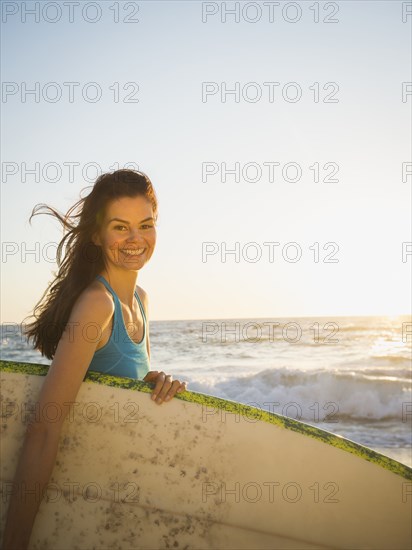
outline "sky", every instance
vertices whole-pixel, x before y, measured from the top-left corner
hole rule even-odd
[[[62,235],[60,226],[48,216],[37,216],[29,225],[29,216],[36,203],[46,203],[65,213],[101,172],[132,166],[150,175],[159,200],[157,246],[151,259],[138,274],[137,282],[149,294],[150,320],[375,315],[399,315],[411,312],[411,107],[412,103],[411,36],[412,6],[408,2],[370,0],[351,2],[277,2],[121,1],[79,2],[2,2],[1,205],[1,322],[19,322],[30,313],[56,272],[54,250]]]

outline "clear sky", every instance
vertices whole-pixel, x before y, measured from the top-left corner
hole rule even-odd
[[[51,2],[2,2],[2,174],[1,189],[2,271],[1,322],[21,321],[38,301],[55,271],[54,245],[62,236],[58,224],[47,215],[27,222],[34,204],[44,202],[65,212],[100,172],[130,164],[151,176],[159,199],[158,241],[152,260],[139,272],[138,282],[149,294],[151,319],[207,319],[211,318],[409,314],[412,252],[411,237],[411,103],[411,24],[410,3],[394,1],[318,2],[204,2],[192,1],[142,2],[81,2],[80,7],[75,3]],[[237,247],[239,255],[225,253]]]

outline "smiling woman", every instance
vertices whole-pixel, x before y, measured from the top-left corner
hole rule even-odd
[[[100,332],[100,339],[89,368],[90,370],[141,379],[149,372],[149,345],[146,322],[147,298],[144,290],[135,285],[134,273],[138,272],[150,258],[154,251],[156,240],[155,220],[151,202],[143,196],[123,197],[108,203],[100,229],[94,234],[92,239],[95,245],[101,249],[106,260],[105,267],[97,277],[100,283],[96,283],[96,287],[106,291],[108,301],[113,297],[114,307],[113,324]],[[127,273],[132,273],[130,287],[125,286],[121,279],[125,278]]]
[[[94,244],[103,249],[104,256],[117,267],[122,266],[131,269],[140,269],[152,256],[156,242],[156,236],[155,219],[153,215],[153,207],[150,201],[143,196],[122,197],[108,204],[101,228],[93,237]],[[127,215],[127,220],[119,217]]]
[[[156,242],[157,200],[151,181],[144,173],[131,170],[118,170],[98,177],[90,194],[80,200],[63,216],[49,206],[42,204],[35,206],[32,215],[44,213],[55,216],[67,231],[60,243],[57,252],[58,274],[34,309],[35,320],[26,328],[26,333],[34,342],[34,347],[52,361],[38,398],[38,404],[42,412],[51,401],[63,412],[58,420],[48,421],[47,415],[41,414],[29,423],[13,483],[18,487],[39,487],[40,492],[21,500],[17,491],[10,500],[3,542],[3,549],[27,548],[35,518],[41,501],[36,495],[42,495],[54,468],[62,425],[89,370],[153,382],[152,398],[158,405],[173,398],[176,393],[185,391],[187,384],[161,372],[150,370],[150,353],[147,293],[136,284],[138,273],[152,256]]]

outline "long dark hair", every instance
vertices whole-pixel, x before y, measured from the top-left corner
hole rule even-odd
[[[49,359],[53,358],[59,341],[65,328],[75,301],[81,293],[104,267],[104,260],[101,248],[92,242],[93,234],[100,229],[108,202],[125,196],[130,197],[143,196],[151,202],[154,217],[156,222],[158,202],[153,186],[148,176],[142,172],[129,169],[123,169],[102,174],[97,178],[90,193],[75,204],[63,215],[50,206],[38,203],[34,208],[30,217],[40,214],[46,214],[57,218],[67,232],[59,243],[56,254],[58,272],[35,307],[32,316],[36,319],[26,326],[24,331],[28,339],[33,339],[33,347]]]

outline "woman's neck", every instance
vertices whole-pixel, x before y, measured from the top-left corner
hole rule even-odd
[[[130,270],[115,270],[112,269],[108,270],[104,270],[100,273],[108,282],[122,303],[127,304],[132,310],[134,302],[134,296],[135,288],[137,283],[138,271]]]

